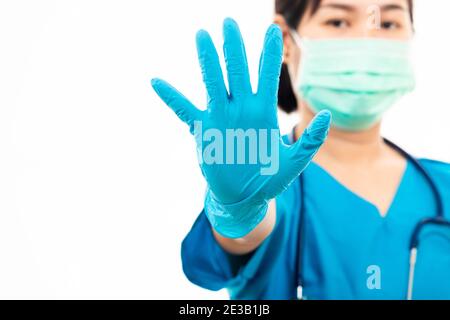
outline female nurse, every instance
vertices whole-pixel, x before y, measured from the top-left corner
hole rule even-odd
[[[211,290],[227,289],[232,299],[294,299],[300,295],[309,299],[406,299],[409,285],[409,242],[414,229],[421,220],[434,216],[438,206],[435,195],[424,175],[412,161],[382,138],[380,128],[383,115],[400,98],[414,89],[414,77],[409,56],[409,44],[413,37],[413,0],[275,0],[275,24],[268,28],[260,61],[258,88],[252,91],[243,41],[236,23],[230,19],[224,21],[224,53],[229,84],[227,90],[216,50],[207,31],[197,33],[198,55],[208,95],[206,110],[197,109],[189,100],[163,80],[153,78],[152,85],[157,93],[189,127],[196,141],[201,171],[207,182],[204,207],[182,245],[183,271],[193,283]],[[412,299],[450,299],[450,229],[443,226],[428,226],[420,234],[420,248],[413,275]],[[419,159],[442,197],[446,219],[450,211],[450,165],[436,161]],[[298,111],[300,120],[289,136],[279,137],[276,105],[287,112]],[[249,143],[234,144],[240,138]],[[239,147],[245,151],[239,159]]]

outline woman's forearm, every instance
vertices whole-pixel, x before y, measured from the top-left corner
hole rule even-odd
[[[261,244],[271,233],[274,228],[276,221],[276,204],[274,199],[269,204],[268,210],[266,215],[259,225],[247,235],[245,237],[236,239],[232,239],[222,236],[213,229],[214,236],[216,240],[222,248],[226,251],[231,254],[239,255],[243,255],[249,253],[258,248]]]

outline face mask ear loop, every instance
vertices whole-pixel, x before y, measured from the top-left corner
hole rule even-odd
[[[292,29],[290,29],[290,34],[295,43],[298,48],[302,48],[302,40],[300,36],[296,30]]]

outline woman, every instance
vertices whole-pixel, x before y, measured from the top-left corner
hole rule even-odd
[[[229,82],[229,93],[225,87],[218,58],[210,37],[204,30],[197,34],[199,59],[208,94],[207,111],[200,111],[177,91],[162,80],[151,80],[155,91],[190,127],[196,139],[202,172],[208,184],[204,208],[182,245],[183,271],[193,283],[212,290],[227,288],[233,299],[292,299],[298,295],[297,286],[303,286],[303,295],[310,299],[405,299],[409,288],[411,299],[450,299],[450,230],[445,224],[425,226],[420,234],[420,248],[414,273],[409,272],[409,247],[411,236],[419,221],[435,215],[439,208],[433,188],[413,161],[380,136],[381,115],[401,97],[414,89],[414,78],[408,57],[409,43],[413,36],[413,0],[276,0],[275,26],[271,26],[266,35],[260,66],[258,89],[254,94],[251,89],[244,46],[236,23],[228,18],[224,23],[224,50]],[[216,143],[232,129],[243,128],[247,134],[246,159],[251,159],[251,129],[278,129],[276,103],[285,111],[299,110],[300,119],[292,134],[280,142],[266,137],[267,147],[277,151],[277,166],[267,174],[267,160],[232,162],[238,147],[220,149]],[[450,165],[434,161],[420,160],[442,197],[444,209],[450,210]]]

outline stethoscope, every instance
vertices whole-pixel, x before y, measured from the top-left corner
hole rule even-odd
[[[387,144],[406,158],[416,167],[423,176],[431,188],[436,205],[436,213],[434,217],[425,218],[417,223],[412,233],[409,245],[409,268],[407,294],[406,299],[412,301],[413,293],[415,268],[418,254],[419,243],[421,231],[427,226],[434,225],[450,227],[450,221],[445,219],[444,216],[443,203],[442,198],[436,185],[427,171],[417,159],[392,142],[384,138],[384,140]],[[297,299],[307,299],[303,294],[303,287],[304,283],[302,271],[303,270],[302,266],[305,241],[305,218],[306,212],[305,208],[302,208],[304,203],[304,194],[303,190],[304,180],[303,174],[300,175],[300,196],[301,206],[299,214],[300,214],[298,243],[297,258],[296,274],[298,275],[297,284]],[[291,143],[295,143],[295,128],[288,137]]]

